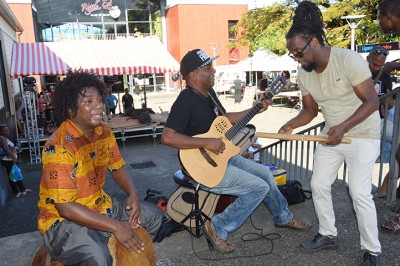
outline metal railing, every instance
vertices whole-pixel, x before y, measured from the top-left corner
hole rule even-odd
[[[317,143],[309,141],[285,140],[280,140],[265,147],[260,150],[260,159],[262,163],[271,163],[287,171],[288,179],[294,179],[309,184],[311,178],[313,165],[313,157]],[[386,140],[387,146],[385,143],[386,135],[388,132],[388,115],[382,121],[382,134],[381,141],[380,158],[383,158],[385,153],[390,149],[388,181],[387,202],[394,202],[396,198],[397,179],[399,171],[399,166],[396,160],[396,151],[398,146],[399,132],[399,118],[400,108],[395,108],[394,113],[392,137],[390,141]],[[400,106],[400,86],[392,91],[387,93],[379,98],[385,110],[385,114],[388,114],[389,108],[389,98],[396,94],[395,106]],[[318,135],[324,127],[325,121],[316,125],[299,132],[296,134],[309,135]],[[381,186],[385,174],[383,171],[384,161],[380,160],[377,167],[379,167],[378,186],[378,190]],[[348,173],[345,162],[339,170],[337,178],[346,181]]]
[[[83,39],[102,40],[110,40],[129,39],[140,38],[144,37],[155,36],[148,33],[119,33],[117,34],[83,34],[81,38]]]

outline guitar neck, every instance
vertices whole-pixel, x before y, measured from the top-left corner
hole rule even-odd
[[[258,114],[263,107],[262,104],[261,104],[257,102],[244,117],[243,117],[233,126],[226,132],[225,136],[230,140],[243,128],[244,128],[251,119],[257,114]],[[274,95],[273,93],[269,91],[270,92],[265,93],[263,99],[271,99]]]
[[[225,133],[226,138],[230,140],[243,128],[247,125],[247,123],[264,107],[258,101],[244,117],[243,117],[233,126]],[[278,77],[273,83],[271,87],[270,91],[266,92],[264,95],[263,99],[265,100],[270,99],[280,92],[286,83],[286,81],[282,78],[284,77]]]

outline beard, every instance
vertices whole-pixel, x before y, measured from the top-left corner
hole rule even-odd
[[[305,66],[301,65],[301,66],[305,71],[310,72],[311,72],[317,68],[317,64],[314,62],[313,62],[309,63],[309,64]]]

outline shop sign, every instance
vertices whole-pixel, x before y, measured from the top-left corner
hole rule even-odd
[[[91,13],[93,12],[102,10],[109,10],[109,11],[113,9],[112,2],[112,0],[96,0],[94,1],[96,2],[92,3],[85,2],[81,4],[81,11],[84,12],[85,15],[90,16],[97,15]]]
[[[363,45],[358,46],[358,52],[361,53],[365,53],[370,51],[376,46],[381,46],[385,49],[390,51],[391,50],[399,50],[399,43],[397,42],[387,42],[385,43],[379,43],[375,44]]]

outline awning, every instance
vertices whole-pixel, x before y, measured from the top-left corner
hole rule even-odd
[[[94,72],[100,75],[145,74],[173,72],[179,71],[179,64],[165,48],[158,39],[152,38],[134,38],[136,39],[113,40],[91,40],[52,42],[38,43],[15,43],[13,47],[12,59],[10,69],[10,75],[15,78],[31,75],[62,75],[66,73],[68,69],[82,69],[89,72]]]

